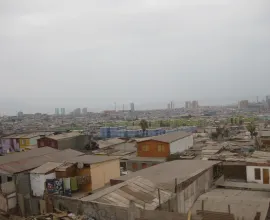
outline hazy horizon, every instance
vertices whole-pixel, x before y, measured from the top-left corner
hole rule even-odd
[[[1,76],[0,97],[0,113],[13,114],[21,110],[26,113],[45,112],[53,113],[56,107],[65,107],[67,112],[77,107],[100,110],[113,109],[115,101],[119,110],[125,103],[125,109],[130,109],[129,103],[134,101],[136,109],[166,108],[166,104],[173,99],[176,107],[183,107],[186,100],[198,100],[201,105],[217,105],[234,103],[243,98],[254,102],[257,96],[263,99],[270,94],[270,0],[216,0],[119,0],[111,1],[107,0],[75,1],[64,0],[54,1],[43,1],[27,0],[21,1],[9,0],[0,2],[0,72]]]

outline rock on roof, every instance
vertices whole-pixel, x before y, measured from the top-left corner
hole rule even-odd
[[[115,205],[125,207],[129,207],[130,201],[134,201],[136,206],[143,209],[150,210],[155,210],[159,206],[158,189],[157,185],[150,181],[144,178],[140,177],[136,177],[125,182],[105,189],[88,196],[81,199],[83,201],[90,201],[98,203],[103,203],[111,205]],[[160,188],[160,199],[161,205],[169,200],[175,194],[171,192]]]

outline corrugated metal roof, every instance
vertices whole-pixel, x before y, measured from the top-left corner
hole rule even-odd
[[[157,136],[155,136],[147,138],[137,139],[137,142],[141,142],[145,141],[152,140],[168,143],[170,143],[174,142],[178,140],[186,137],[192,135],[192,134],[187,132],[181,131],[176,131],[178,132],[174,132],[161,135]]]
[[[208,211],[223,212],[228,213],[228,207],[230,204],[230,211],[235,217],[237,219],[254,220],[257,212],[261,213],[261,219],[266,219],[267,214],[269,206],[270,198],[270,192],[250,191],[242,190],[220,189],[215,189],[211,191],[204,194],[200,196],[194,204],[191,211],[195,214],[197,210],[202,210],[202,201],[204,201],[204,210]]]
[[[52,162],[48,162],[44,164],[29,172],[32,173],[41,174],[45,174],[55,169],[61,165],[63,163]]]
[[[11,162],[20,160],[29,158],[43,155],[52,153],[59,152],[59,150],[54,149],[50,147],[44,147],[42,148],[38,148],[34,149],[24,152],[17,152],[6,155],[1,157],[0,161],[0,165],[2,164],[9,163]]]
[[[69,159],[75,157],[82,155],[84,154],[82,153],[74,150],[68,149],[67,150],[59,151],[55,153],[43,155],[44,156],[39,156],[20,160],[0,165],[0,170],[3,170],[12,174],[13,173],[19,173],[25,171],[31,170],[47,162],[64,162]]]
[[[49,136],[48,138],[55,140],[60,140],[69,138],[76,137],[82,135],[81,133],[75,132],[69,132],[71,133],[66,133],[55,135]]]
[[[166,158],[154,157],[134,157],[127,160],[131,161],[135,161],[146,162],[161,162],[159,163],[164,162],[166,161]]]
[[[178,140],[186,137],[192,135],[192,134],[187,132],[181,131],[177,131],[179,132],[174,132],[162,135],[157,136],[151,139],[154,140],[164,142],[170,143],[174,142]]]
[[[83,201],[90,201],[98,203],[103,203],[111,205],[115,205],[125,207],[129,207],[130,201],[134,201],[135,205],[143,209],[150,210],[155,210],[159,205],[158,189],[157,185],[146,179],[141,177],[137,177],[125,182],[105,189],[88,196],[81,199]],[[173,193],[164,189],[160,189],[160,199],[161,204],[166,202],[175,195]]]
[[[118,138],[111,138],[113,139],[103,140],[98,141],[99,148],[105,148],[117,145],[125,142],[126,141]]]
[[[138,176],[148,179],[154,183],[158,184],[164,188],[170,190],[174,190],[174,182],[176,177],[180,183],[204,171],[221,162],[219,161],[214,161],[192,160],[176,160],[171,162],[161,163],[138,171],[115,179],[116,180],[125,181]]]
[[[66,162],[77,163],[92,164],[99,163],[107,161],[119,159],[119,157],[115,156],[109,156],[93,155],[85,155],[81,156],[67,160],[69,161]]]

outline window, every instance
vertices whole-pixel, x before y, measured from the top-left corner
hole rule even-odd
[[[21,140],[21,145],[25,145],[25,141],[23,140]]]
[[[137,170],[137,163],[132,163],[132,166],[133,170]]]
[[[255,180],[261,180],[261,173],[260,168],[256,168],[254,169],[255,175]]]
[[[147,168],[147,164],[146,163],[142,163],[142,169]]]
[[[2,177],[0,175],[0,184],[2,184]]]
[[[163,145],[158,145],[158,152],[165,152],[165,146]]]
[[[8,182],[11,182],[12,181],[12,177],[8,176],[7,179]]]
[[[149,146],[147,145],[143,145],[142,147],[142,151],[149,151]]]

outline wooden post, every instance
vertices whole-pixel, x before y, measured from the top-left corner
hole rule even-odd
[[[202,211],[204,211],[204,200],[202,200]]]
[[[230,215],[231,213],[230,204],[229,206],[228,204],[228,211]]]
[[[158,193],[159,205],[159,209],[161,209],[161,202],[160,193],[160,189],[158,187]]]
[[[179,192],[178,191],[177,182],[177,178],[175,178],[175,193]]]

